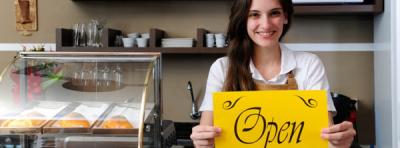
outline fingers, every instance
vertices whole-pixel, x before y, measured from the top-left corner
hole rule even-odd
[[[356,133],[351,122],[346,121],[341,123],[322,130],[321,137],[321,138],[329,140],[330,143],[336,147],[349,147],[351,144],[353,140]]]
[[[350,147],[350,146],[352,143],[354,139],[353,137],[348,139],[342,140],[331,140],[329,141],[331,145],[338,147],[342,147],[346,148]]]
[[[323,133],[322,132],[321,137],[328,140],[341,140],[350,138],[355,136],[356,133],[355,133],[354,129],[349,129],[344,131],[333,133]]]
[[[328,128],[323,129],[322,132],[323,133],[329,134],[330,133],[335,133],[339,132],[344,131],[350,128],[353,128],[353,124],[352,123],[348,121],[345,121],[339,124],[334,125]]]
[[[216,132],[212,132],[206,131],[204,132],[192,132],[191,137],[192,140],[199,140],[210,139],[215,137],[219,135],[220,134]]]
[[[200,126],[196,126],[193,128],[192,129],[191,139],[195,140],[200,139],[198,140],[207,139],[213,138],[219,135],[222,129],[211,126],[198,125]]]
[[[213,126],[201,125],[197,126],[196,126],[192,128],[192,132],[220,132],[221,130],[222,129]]]
[[[214,138],[219,135],[220,135],[221,131],[221,129],[216,127],[210,126],[200,125],[198,126],[194,126],[196,127],[192,128],[192,133],[190,137],[192,140],[196,148],[210,148],[214,147]]]

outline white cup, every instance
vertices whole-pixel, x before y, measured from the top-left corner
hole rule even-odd
[[[124,48],[125,47],[126,48],[130,48],[134,46],[135,42],[135,38],[122,38]]]
[[[221,39],[225,39],[225,35],[222,33],[217,33],[216,35],[215,33],[215,38],[218,39],[218,38]]]
[[[215,41],[213,40],[207,40],[206,43],[206,47],[210,48],[214,47],[215,43]]]
[[[215,33],[216,47],[220,48],[225,47],[225,35],[222,33],[217,33],[216,35]]]
[[[140,37],[145,38],[150,38],[150,34],[148,33],[144,33],[140,35],[142,36]]]
[[[144,37],[140,38],[136,38],[136,40],[138,47],[143,48],[143,47],[147,47],[148,39],[149,38],[145,38]]]
[[[207,33],[206,36],[207,40],[209,38],[214,38],[215,35],[212,33]]]
[[[215,37],[214,39],[214,34],[212,33],[207,33],[206,36],[206,47],[210,48],[213,47],[214,47]]]
[[[225,47],[225,39],[217,38],[216,39],[216,47],[220,48]]]
[[[131,38],[138,38],[140,34],[138,32],[135,32],[127,34],[128,37]]]

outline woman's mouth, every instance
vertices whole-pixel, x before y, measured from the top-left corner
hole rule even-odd
[[[265,31],[261,32],[257,32],[255,33],[262,37],[267,38],[272,37],[275,33],[277,31]]]

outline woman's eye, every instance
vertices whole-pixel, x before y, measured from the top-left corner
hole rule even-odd
[[[256,17],[260,15],[257,13],[251,13],[250,12],[249,17]]]
[[[279,11],[272,11],[270,15],[273,16],[280,16],[281,12]]]

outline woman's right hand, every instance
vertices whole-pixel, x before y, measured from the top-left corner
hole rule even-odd
[[[190,137],[192,139],[193,143],[196,148],[213,148],[214,146],[214,138],[220,135],[221,131],[221,128],[216,127],[207,125],[198,125],[192,128],[192,133]]]

